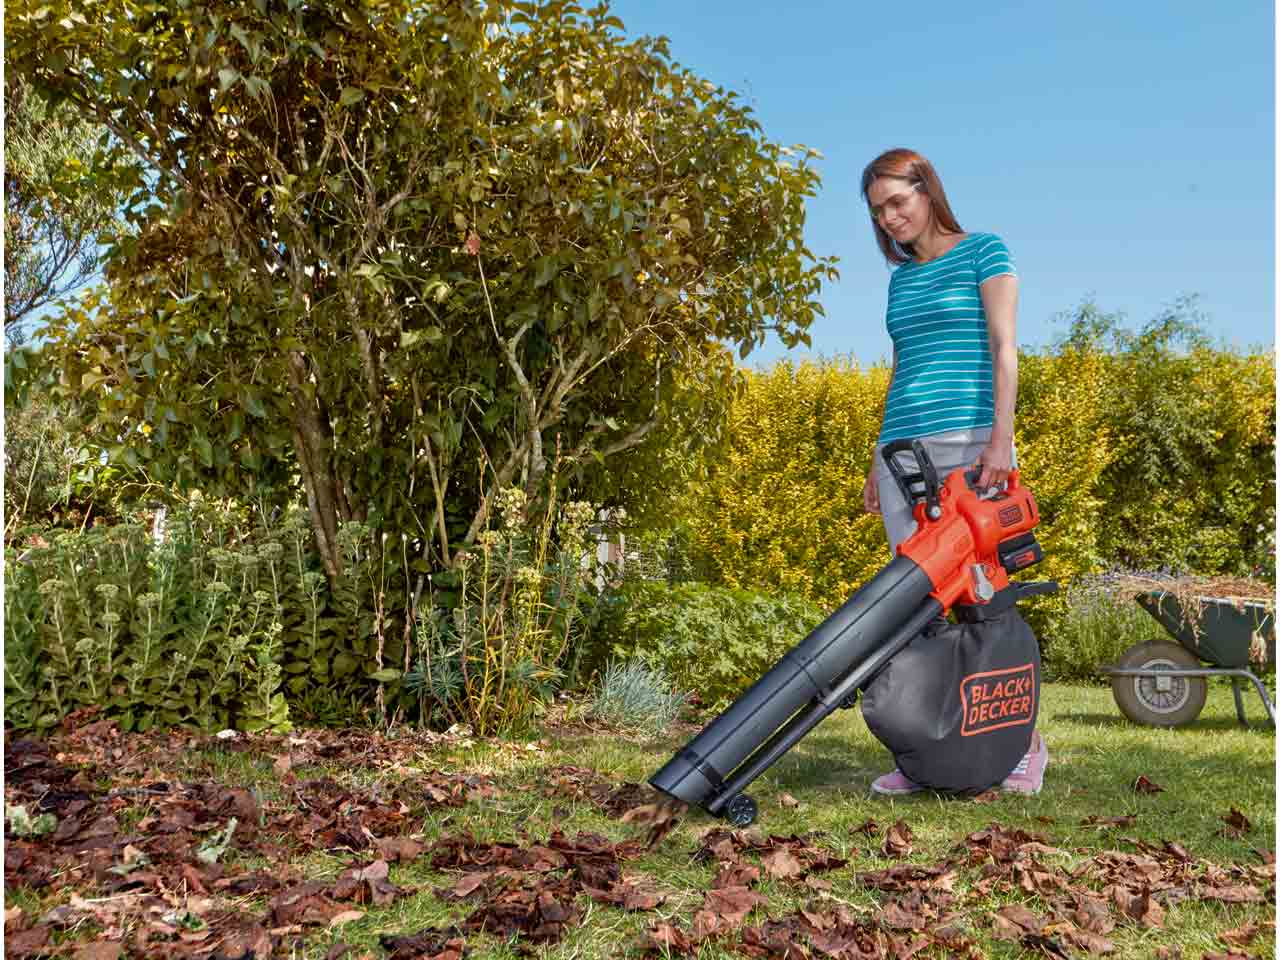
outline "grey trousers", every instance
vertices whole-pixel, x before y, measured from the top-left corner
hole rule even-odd
[[[973,465],[982,451],[990,440],[991,427],[976,429],[950,431],[921,438],[926,450],[936,469],[940,480],[959,467]],[[917,525],[908,502],[894,480],[881,455],[882,445],[877,445],[874,457],[875,474],[881,509],[881,514],[891,552],[895,556],[898,546],[916,531]],[[917,470],[911,454],[899,454],[898,461],[909,473]],[[1016,446],[1012,454],[1012,467],[1017,468]]]

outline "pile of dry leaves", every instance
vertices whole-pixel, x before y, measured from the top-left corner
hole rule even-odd
[[[331,732],[220,741],[180,734],[121,735],[112,724],[92,723],[46,742],[20,738],[5,743],[5,808],[25,812],[6,819],[5,888],[56,894],[59,905],[36,916],[14,907],[5,916],[6,956],[112,960],[127,955],[179,960],[246,960],[289,955],[296,945],[409,896],[432,896],[459,909],[454,926],[382,935],[383,954],[393,960],[460,960],[476,948],[478,935],[501,937],[531,956],[606,909],[655,915],[629,949],[633,955],[694,956],[707,942],[745,958],[903,960],[930,949],[934,955],[980,958],[979,936],[1010,941],[1051,956],[1110,954],[1117,926],[1161,930],[1169,912],[1185,901],[1260,903],[1275,900],[1275,857],[1262,852],[1257,863],[1224,866],[1197,859],[1175,842],[1156,847],[1138,840],[1091,855],[1055,848],[1047,837],[995,824],[960,838],[940,863],[908,863],[916,839],[905,820],[884,825],[868,820],[843,839],[816,833],[781,836],[713,827],[702,833],[687,857],[712,877],[705,890],[673,889],[638,867],[676,825],[680,811],[657,803],[648,787],[611,781],[590,768],[563,765],[540,772],[540,789],[555,801],[592,803],[611,818],[648,827],[648,835],[617,841],[592,833],[533,835],[513,828],[508,840],[480,840],[462,830],[427,841],[419,831],[431,810],[494,801],[501,793],[487,777],[422,770],[428,743]],[[268,803],[252,791],[209,780],[185,782],[164,770],[182,750],[256,751],[271,760],[285,795]],[[321,759],[397,772],[360,788],[305,773]],[[392,865],[416,861],[450,878],[446,884],[413,889],[391,881]],[[317,850],[348,858],[336,879],[309,879],[291,864]],[[1224,946],[1241,950],[1267,935],[1260,921],[1222,932]],[[884,868],[858,872],[836,850],[853,848],[862,863],[879,858]],[[227,851],[267,859],[270,870],[245,870]],[[1238,837],[1252,827],[1234,808],[1222,821]],[[1086,820],[1104,831],[1132,825],[1131,816]],[[867,892],[859,908],[834,894],[837,886]],[[355,953],[341,942],[329,950],[329,960]],[[795,908],[769,909],[780,892]]]

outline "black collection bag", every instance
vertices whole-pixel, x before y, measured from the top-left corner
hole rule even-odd
[[[1002,611],[989,613],[979,607],[955,607],[958,622],[936,621],[904,647],[868,685],[860,702],[867,727],[893,754],[901,772],[917,784],[939,791],[973,793],[1001,783],[1028,750],[1038,711],[1041,662],[1038,641],[1013,604]]]

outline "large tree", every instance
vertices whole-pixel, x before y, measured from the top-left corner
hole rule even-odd
[[[109,251],[110,294],[53,324],[46,354],[64,389],[94,399],[98,434],[113,438],[113,456],[142,464],[156,478],[234,493],[266,476],[301,475],[321,556],[331,577],[342,566],[336,531],[345,519],[371,519],[421,542],[426,564],[446,564],[483,529],[491,496],[506,484],[540,490],[559,451],[562,477],[643,443],[681,396],[713,393],[732,373],[724,345],[747,352],[772,329],[788,344],[805,340],[822,278],[834,276],[834,260],[816,257],[803,245],[804,203],[819,184],[809,151],[775,145],[736,96],[672,64],[664,40],[628,40],[605,6],[585,11],[574,3],[240,0],[54,2],[6,4],[6,58],[38,88],[107,127],[147,173],[133,207],[137,230]]]

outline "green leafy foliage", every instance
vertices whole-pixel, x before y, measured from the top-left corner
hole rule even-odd
[[[5,818],[10,833],[17,838],[39,837],[54,831],[57,825],[57,819],[55,815],[47,812],[33,817],[27,810],[25,805],[18,805],[10,806],[6,804],[5,809]]]
[[[24,404],[6,404],[4,411],[4,507],[6,540],[18,527],[35,522],[54,522],[68,517],[83,488],[80,477],[90,454],[74,431],[74,423],[67,408],[47,396],[31,395]]]
[[[610,600],[591,643],[595,662],[613,657],[626,661],[638,659],[662,671],[677,689],[696,692],[706,705],[738,696],[826,616],[821,607],[795,596],[772,597],[753,591],[694,583],[670,585],[659,581],[626,583]]]
[[[98,271],[98,244],[114,230],[121,194],[111,184],[113,175],[97,145],[105,130],[65,103],[51,108],[23,77],[7,71],[5,80],[4,153],[4,269],[5,273],[4,328],[6,347],[28,339],[32,321],[41,311],[89,281]]]
[[[1104,313],[1088,302],[1072,314],[1065,348],[1087,348],[1104,358],[1107,370],[1103,397],[1107,427],[1116,440],[1116,453],[1100,479],[1097,495],[1107,506],[1097,532],[1099,553],[1112,565],[1183,572],[1247,574],[1270,562],[1275,515],[1275,370],[1273,352],[1245,352],[1214,344],[1205,332],[1207,321],[1192,298],[1180,300],[1136,331],[1124,327],[1121,315]]]
[[[84,531],[44,531],[27,550],[6,549],[5,630],[5,716],[19,728],[48,728],[76,708],[96,705],[128,730],[187,723],[205,729],[288,730],[291,699],[305,704],[323,688],[331,720],[352,714],[343,701],[366,702],[380,690],[366,678],[378,670],[381,656],[403,658],[403,637],[378,620],[379,604],[370,598],[393,588],[391,578],[371,568],[367,531],[345,530],[350,556],[347,571],[332,590],[318,570],[305,518],[295,508],[276,527],[253,526],[246,510],[198,498],[176,508],[167,520],[165,541],[156,543],[141,523],[91,527]]]
[[[587,11],[573,2],[468,4],[377,0],[353,6],[305,2],[286,5],[207,0],[161,9],[140,0],[17,2],[6,5],[6,62],[43,94],[109,126],[116,160],[134,163],[133,228],[108,251],[108,291],[52,320],[45,347],[13,389],[60,391],[84,405],[87,426],[117,461],[141,467],[155,483],[200,487],[213,495],[286,494],[295,475],[304,487],[324,571],[331,583],[341,574],[340,524],[355,521],[413,542],[418,575],[443,570],[482,533],[495,492],[517,482],[531,498],[542,493],[555,444],[566,466],[561,481],[591,482],[614,499],[644,496],[652,487],[597,471],[606,459],[642,445],[679,405],[685,441],[700,442],[735,375],[725,347],[744,355],[772,329],[788,344],[806,342],[822,281],[835,277],[834,260],[815,256],[803,243],[805,203],[819,185],[811,151],[771,143],[740,98],[672,64],[664,39],[629,40],[604,6]]]

